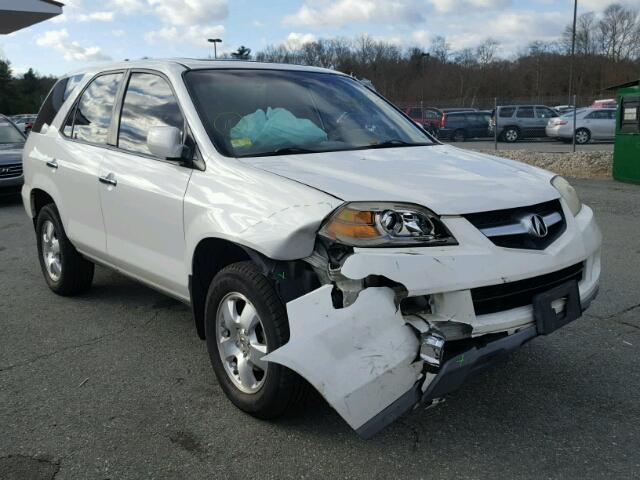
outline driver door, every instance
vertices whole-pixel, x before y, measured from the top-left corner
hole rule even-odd
[[[127,273],[154,285],[158,288],[181,298],[189,298],[187,273],[184,262],[185,243],[183,229],[183,200],[192,171],[178,162],[164,160],[153,156],[147,147],[146,140],[149,128],[155,126],[174,126],[185,132],[185,122],[176,98],[168,81],[160,75],[146,71],[134,72],[130,74],[123,98],[119,124],[117,130],[117,148],[105,155],[100,174],[103,181],[100,185],[100,196],[106,231],[107,254],[110,262]]]

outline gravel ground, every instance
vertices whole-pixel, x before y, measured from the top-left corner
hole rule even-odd
[[[533,152],[525,150],[508,150],[510,151],[482,152],[498,156],[515,160],[546,169],[563,176],[577,178],[588,178],[605,177],[610,178],[612,174],[613,156],[613,152],[595,151],[585,151],[561,153],[551,153]]]
[[[204,343],[196,338],[189,308],[104,268],[97,268],[93,290],[77,299],[57,297],[45,287],[36,258],[33,228],[17,201],[0,203],[0,478],[7,479],[243,479],[325,478],[492,479],[637,479],[640,468],[640,369],[637,362],[640,355],[640,187],[601,179],[574,181],[583,200],[594,208],[604,234],[601,295],[584,317],[549,336],[531,341],[504,363],[478,376],[436,408],[415,410],[370,440],[362,442],[321,398],[313,396],[304,409],[276,422],[259,421],[240,412],[227,401],[212,374]]]

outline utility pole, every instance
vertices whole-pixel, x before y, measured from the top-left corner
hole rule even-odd
[[[214,59],[217,59],[217,43],[221,43],[223,41],[219,38],[209,38],[208,41],[209,43],[213,43],[214,49]]]
[[[429,59],[430,55],[429,53],[422,52],[420,56],[421,68],[421,96],[420,105],[421,115],[423,126],[424,124],[424,97],[425,69],[424,67],[425,63],[425,59]]]
[[[569,100],[568,103],[570,104],[572,99],[573,85],[573,75],[574,65],[575,49],[576,33],[577,11],[577,6],[578,0],[574,0],[573,24],[572,33],[572,37],[571,56],[570,61],[569,84],[569,89],[568,96]]]

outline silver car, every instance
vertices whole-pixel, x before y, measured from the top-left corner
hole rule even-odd
[[[592,140],[613,140],[615,135],[616,109],[594,108],[585,108],[576,111],[576,125],[575,132],[577,144],[585,144]],[[571,142],[574,130],[573,121],[573,112],[568,112],[560,117],[550,119],[546,128],[546,135],[552,138],[556,138],[562,141]]]

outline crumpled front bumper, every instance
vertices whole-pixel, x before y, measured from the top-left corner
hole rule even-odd
[[[332,285],[327,284],[286,304],[290,326],[290,339],[288,343],[266,356],[266,360],[282,364],[294,370],[311,383],[354,430],[364,437],[369,437],[419,402],[433,400],[458,387],[469,375],[518,348],[537,334],[532,305],[476,316],[471,292],[474,288],[507,283],[547,274],[581,262],[584,267],[578,286],[580,300],[584,309],[597,293],[600,270],[600,253],[601,235],[590,208],[585,206],[575,218],[565,209],[567,228],[560,238],[543,251],[522,250],[497,247],[463,217],[444,217],[443,221],[459,242],[458,246],[391,249],[357,249],[343,264],[340,273],[347,278],[357,280],[373,275],[382,276],[403,286],[409,297],[427,295],[431,298],[432,312],[418,317],[403,316],[393,290],[386,287],[370,287],[360,291],[354,303],[344,308],[334,308],[331,296]],[[478,339],[477,344],[466,351],[451,358],[434,371],[420,357],[421,338],[432,326],[464,325],[469,337]],[[483,335],[499,333],[497,340],[483,342]]]

